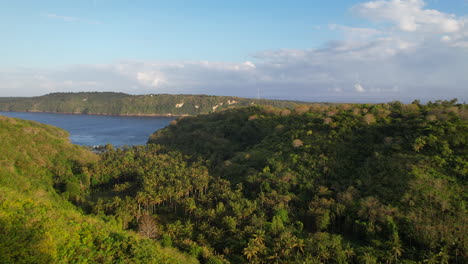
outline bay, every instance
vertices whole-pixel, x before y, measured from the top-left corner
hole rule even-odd
[[[146,143],[150,135],[157,130],[166,127],[176,117],[158,117],[114,116],[85,115],[77,114],[43,113],[19,112],[0,112],[0,115],[30,120],[59,127],[66,130],[70,133],[70,139],[72,143],[85,146],[89,146],[104,145],[108,143],[118,147],[126,145],[130,146],[135,145],[142,145]]]

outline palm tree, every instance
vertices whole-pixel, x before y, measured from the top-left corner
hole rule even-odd
[[[252,259],[256,258],[257,252],[258,254],[258,250],[257,248],[253,246],[249,244],[245,249],[244,247],[243,253],[246,257],[249,262],[252,262]]]

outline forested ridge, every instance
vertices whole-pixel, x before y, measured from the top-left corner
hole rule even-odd
[[[406,105],[399,102],[371,105],[345,104],[333,106],[307,105],[289,109],[257,106],[230,110],[208,115],[182,118],[152,135],[147,146],[107,151],[92,169],[95,181],[88,191],[89,199],[86,205],[90,212],[116,216],[130,229],[154,227],[149,235],[167,245],[174,245],[208,263],[462,263],[466,263],[468,246],[466,238],[467,226],[466,201],[468,118],[468,109],[454,100],[421,105],[418,101]],[[145,225],[136,223],[134,215],[144,211],[151,217]]]
[[[467,219],[468,131],[468,107],[453,100],[407,104],[396,102],[377,104],[297,105],[293,108],[277,108],[270,106],[253,106],[231,109],[206,115],[179,118],[166,128],[152,134],[147,145],[115,149],[109,145],[97,158],[94,154],[78,155],[84,160],[66,169],[52,170],[54,180],[47,189],[62,199],[67,199],[90,217],[98,218],[123,230],[133,231],[162,245],[158,250],[170,250],[174,247],[205,263],[468,263]],[[9,170],[13,171],[23,163],[14,163]],[[30,150],[15,149],[22,155]],[[123,249],[118,247],[113,251],[116,255]]]
[[[0,111],[35,112],[50,112],[84,114],[117,115],[195,115],[215,112],[223,109],[253,105],[269,105],[277,107],[285,107],[292,108],[300,102],[259,99],[254,99],[226,96],[190,95],[151,94],[143,95],[131,95],[123,93],[107,92],[80,92],[78,93],[55,93],[34,97],[0,97]]]

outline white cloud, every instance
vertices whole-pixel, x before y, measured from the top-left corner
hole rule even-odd
[[[247,61],[243,63],[244,66],[248,68],[256,68],[255,64],[249,61]]]
[[[137,80],[141,83],[145,85],[148,85],[156,88],[162,84],[167,82],[166,81],[162,75],[161,73],[155,72],[137,72],[136,77]]]
[[[418,31],[436,33],[450,33],[459,32],[464,26],[464,22],[453,15],[440,12],[436,10],[428,9],[424,9],[426,3],[422,0],[399,0],[381,1],[375,1],[363,3],[358,5],[353,8],[354,11],[363,16],[376,21],[381,21],[394,23],[400,30],[408,32],[416,32]]]
[[[442,35],[441,41],[446,42],[450,42],[452,38],[450,36],[446,35],[444,35],[443,37]]]
[[[466,49],[449,47],[438,42],[425,43],[415,47],[401,43],[399,39],[377,39],[361,43],[334,42],[316,50],[283,50],[263,52],[255,56],[255,62],[232,63],[199,61],[173,62],[168,63],[137,61],[125,61],[113,64],[72,66],[57,70],[19,69],[12,71],[0,70],[0,96],[21,95],[39,95],[51,92],[64,91],[117,91],[131,93],[197,93],[255,97],[259,86],[264,97],[319,101],[376,101],[424,99],[449,99],[455,97],[466,98],[468,55]],[[360,82],[355,87],[357,75]],[[28,89],[35,86],[34,92]]]
[[[362,85],[358,83],[354,85],[354,90],[357,92],[362,93],[366,91]]]
[[[365,18],[380,21],[378,28],[330,25],[329,29],[342,32],[344,37],[341,41],[331,41],[316,49],[286,49],[262,51],[252,56],[250,60],[245,62],[181,61],[162,62],[154,61],[123,61],[111,64],[71,66],[58,69],[0,69],[0,96],[23,95],[37,95],[60,91],[115,91],[131,93],[184,93],[229,95],[255,97],[259,87],[263,97],[318,101],[368,102],[397,100],[410,101],[416,98],[426,100],[459,98],[468,101],[468,34],[464,18],[425,8],[425,2],[418,0],[369,1],[351,9]]]
[[[80,23],[91,24],[98,25],[103,23],[99,21],[82,18],[74,17],[70,16],[66,16],[54,14],[46,14],[45,17],[52,19],[61,20],[67,22],[75,22]]]

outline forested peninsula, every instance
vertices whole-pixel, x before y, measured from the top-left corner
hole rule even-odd
[[[181,117],[164,129],[154,133],[144,146],[116,148],[109,146],[99,155],[69,143],[63,130],[13,118],[0,117],[0,259],[7,263],[60,263],[64,262],[99,263],[277,263],[468,263],[467,217],[468,133],[468,107],[453,100],[407,104],[395,102],[383,104],[298,105],[290,109],[267,106],[250,106],[190,117]]]
[[[226,96],[192,95],[149,94],[145,95],[131,95],[123,93],[107,92],[81,92],[77,93],[54,93],[36,97],[0,97],[0,111],[27,112],[45,112],[79,114],[110,115],[135,116],[180,116],[204,114],[215,112],[225,109],[255,105],[267,105],[284,108],[292,108],[300,104],[306,104],[301,102],[280,100],[254,99]]]

